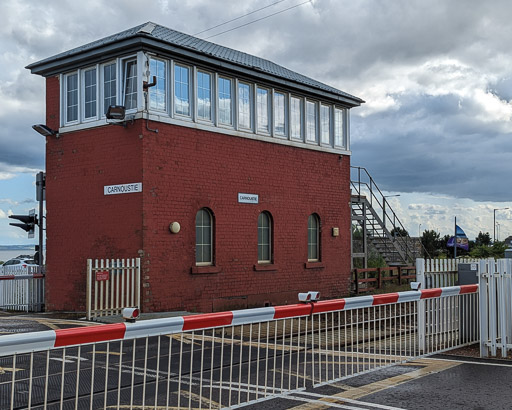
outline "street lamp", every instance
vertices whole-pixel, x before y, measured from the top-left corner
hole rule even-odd
[[[401,194],[396,194],[394,195],[390,195],[384,196],[383,194],[383,222],[384,228],[386,225],[386,214],[385,210],[386,206],[386,198],[393,197],[399,197],[400,195]]]
[[[496,240],[496,211],[501,210],[507,210],[510,208],[506,207],[508,208],[498,208],[494,209],[494,220],[493,227],[494,231],[493,240],[493,244]]]
[[[499,242],[500,232],[500,226],[499,222],[496,222],[497,230],[497,239]]]
[[[420,222],[418,232],[419,233],[418,237],[421,237],[421,228],[422,224]]]

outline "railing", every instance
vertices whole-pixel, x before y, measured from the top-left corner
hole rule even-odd
[[[38,266],[19,269],[6,269],[4,273],[0,276],[0,309],[12,311],[33,311],[38,312],[43,310],[44,304],[44,292],[45,278],[44,271]]]
[[[416,280],[416,266],[401,266],[399,267],[390,267],[368,268],[363,269],[357,268],[353,270],[352,291],[356,295],[373,292],[384,288],[390,284],[393,284],[399,286],[405,283]]]
[[[133,406],[141,407],[206,408],[238,407],[250,403],[256,403],[291,392],[327,383],[406,361],[424,354],[436,352],[476,341],[478,335],[469,331],[466,309],[475,309],[477,285],[471,285],[324,301],[313,303],[263,308],[107,325],[24,334],[0,336],[0,367],[13,370],[0,373],[0,408],[97,408]],[[439,300],[422,310],[422,302]],[[420,313],[429,319],[421,324]]]
[[[381,219],[383,226],[383,230],[387,230],[389,235],[384,235],[384,237],[390,237],[390,232],[394,230],[393,240],[399,245],[405,254],[406,260],[403,262],[413,262],[412,257],[415,253],[408,240],[409,235],[405,234],[406,230],[397,215],[391,208],[386,198],[374,180],[366,169],[362,167],[351,166],[351,185],[357,195],[366,197],[370,205],[378,215],[382,215]],[[429,256],[427,251],[421,243],[421,246],[425,256]]]
[[[482,357],[493,356],[498,356],[498,349],[503,357],[507,357],[509,351],[512,350],[512,259],[501,259],[496,261],[492,259],[480,261],[479,266],[479,284],[480,314],[481,318],[480,327],[481,336],[480,347],[480,353]]]
[[[87,319],[89,320],[102,316],[120,315],[124,307],[140,307],[140,258],[135,259],[97,260],[88,259],[87,264]]]
[[[419,258],[416,267],[417,277],[417,281],[421,282],[423,289],[442,287],[453,286],[458,283],[458,265],[461,263],[477,263],[480,261],[476,259],[467,259],[463,258],[457,259],[427,259]]]

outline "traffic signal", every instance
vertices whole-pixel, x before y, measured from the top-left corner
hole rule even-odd
[[[28,215],[10,215],[9,218],[18,220],[23,223],[10,223],[10,225],[18,227],[28,232],[28,238],[34,238],[34,233],[35,227],[38,223],[37,216],[32,209]]]

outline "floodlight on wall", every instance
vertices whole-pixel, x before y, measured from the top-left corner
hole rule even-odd
[[[36,124],[32,126],[33,129],[43,136],[56,136],[56,138],[59,138],[59,133],[46,125],[42,124]]]
[[[106,114],[106,120],[114,120],[108,124],[121,125],[125,127],[127,123],[126,114],[126,110],[125,106],[117,105],[112,105],[108,107]],[[128,119],[133,123],[133,117]]]

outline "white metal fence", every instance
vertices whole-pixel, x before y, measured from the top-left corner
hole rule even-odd
[[[135,407],[210,408],[237,407],[271,398],[403,362],[426,353],[436,352],[479,340],[476,332],[469,331],[468,315],[463,309],[477,310],[477,285],[454,287],[350,298],[312,303],[161,319],[42,332],[34,334],[0,336],[0,367],[14,371],[0,373],[0,408],[78,408]],[[423,301],[442,300],[446,302],[426,305],[427,326],[420,329],[418,315]],[[443,307],[439,312],[434,310],[438,305]]]
[[[480,314],[481,318],[480,327],[481,336],[480,345],[480,352],[482,357],[493,356],[497,356],[500,349],[502,357],[507,357],[508,352],[512,350],[512,259],[502,259],[498,260],[488,259],[479,262],[479,284]]]
[[[8,267],[0,277],[0,309],[14,311],[33,311],[38,312],[43,310],[44,304],[45,275],[43,270],[38,266],[32,266],[30,267],[20,268]]]
[[[100,316],[120,315],[124,307],[140,307],[140,258],[134,258],[132,259],[117,259],[97,260],[88,259],[87,264],[87,319],[90,320]]]
[[[435,288],[453,286],[457,284],[458,278],[458,265],[461,263],[478,263],[478,260],[474,259],[458,258],[460,259],[425,259],[419,258],[416,262],[416,269],[417,281],[421,282],[423,289]]]

